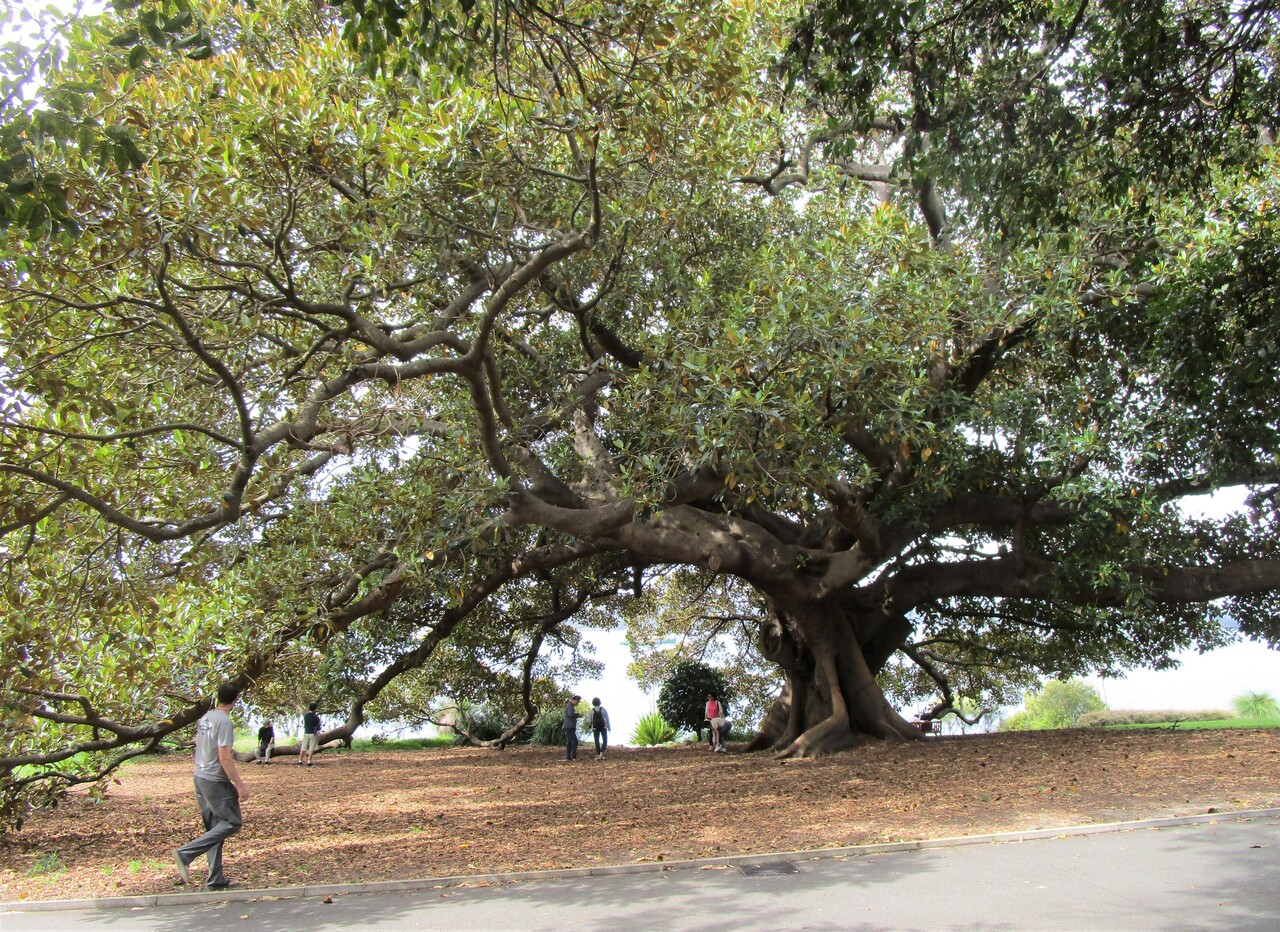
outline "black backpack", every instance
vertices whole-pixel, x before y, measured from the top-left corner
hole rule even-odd
[[[591,723],[594,730],[603,730],[605,726],[604,716],[602,707],[597,706],[593,709]]]

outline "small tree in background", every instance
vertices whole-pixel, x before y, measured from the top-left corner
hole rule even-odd
[[[1050,680],[1038,691],[1031,692],[1027,697],[1024,710],[1012,716],[1001,725],[1001,731],[1024,730],[1038,730],[1075,727],[1082,715],[1088,712],[1108,708],[1093,687],[1079,680]]]
[[[1238,716],[1245,719],[1261,720],[1280,717],[1280,705],[1271,694],[1264,692],[1246,692],[1234,697],[1231,702],[1233,708]]]
[[[719,671],[699,661],[686,660],[677,664],[662,685],[657,704],[658,710],[666,721],[678,728],[686,728],[695,732],[700,741],[707,694],[712,694],[719,700],[723,709],[727,712],[731,699],[724,677]]]

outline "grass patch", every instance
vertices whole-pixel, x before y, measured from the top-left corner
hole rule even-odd
[[[428,748],[443,748],[452,746],[454,739],[452,735],[393,739],[377,737],[361,738],[357,737],[349,750],[358,752],[365,751],[392,750],[418,750]],[[257,743],[256,734],[238,737],[234,745],[235,750],[239,752],[252,753],[256,751]],[[277,746],[293,745],[297,740],[287,736],[283,738],[277,735]]]
[[[26,876],[35,876],[61,873],[66,870],[66,866],[61,860],[57,852],[50,851],[39,854],[25,872]]]
[[[1280,728],[1280,718],[1252,719],[1231,718],[1205,721],[1181,721],[1177,722],[1116,724],[1103,727],[1118,730],[1152,729],[1205,730],[1239,728]]]
[[[427,738],[406,738],[388,739],[358,738],[353,741],[352,750],[359,751],[402,750],[416,750],[430,748],[445,748],[452,747],[454,742],[454,735],[440,735]]]

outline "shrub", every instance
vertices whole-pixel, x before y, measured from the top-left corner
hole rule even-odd
[[[673,741],[676,735],[676,728],[669,723],[660,713],[655,711],[647,714],[639,720],[632,738],[632,743],[642,746],[655,746]]]
[[[565,738],[563,724],[563,713],[556,711],[543,711],[536,718],[532,727],[531,743],[547,746],[560,746],[564,744]]]
[[[1232,705],[1237,715],[1241,718],[1254,720],[1275,718],[1280,717],[1280,707],[1274,697],[1265,692],[1246,692],[1232,698]]]
[[[1138,724],[1161,724],[1177,722],[1214,721],[1231,717],[1224,710],[1117,710],[1103,709],[1089,712],[1082,715],[1077,723],[1079,727],[1103,727],[1115,725]]]

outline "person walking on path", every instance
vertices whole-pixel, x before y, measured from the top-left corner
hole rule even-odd
[[[591,724],[597,759],[603,759],[607,750],[607,744],[608,732],[610,725],[607,711],[599,698],[592,698]]]
[[[317,703],[313,702],[303,717],[303,738],[299,756],[299,765],[312,766],[312,758],[318,746],[318,737],[321,726],[321,719],[317,712]]]
[[[723,707],[713,694],[708,694],[705,710],[705,716],[710,726],[710,745],[709,750],[713,752],[724,751],[721,739],[721,730],[724,725]]]
[[[275,744],[275,735],[272,721],[267,721],[258,731],[258,743],[256,757],[256,763],[260,765],[269,764],[272,751]]]
[[[218,686],[216,706],[201,718],[196,728],[194,762],[194,782],[198,806],[206,832],[177,849],[174,855],[182,883],[190,883],[189,866],[201,853],[207,856],[209,868],[204,887],[209,890],[224,889],[232,885],[222,870],[222,843],[241,829],[243,821],[239,803],[249,798],[250,792],[237,768],[233,750],[235,731],[230,712],[239,697],[240,688],[229,681]]]
[[[564,729],[566,744],[566,761],[576,760],[576,755],[578,744],[577,726],[580,715],[576,707],[581,700],[581,696],[574,694],[566,703],[564,713]]]

